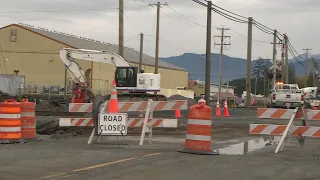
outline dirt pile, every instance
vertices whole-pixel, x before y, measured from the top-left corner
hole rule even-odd
[[[68,110],[68,106],[65,104],[57,102],[59,101],[47,100],[39,100],[39,101],[36,105],[36,110],[39,111],[66,111]]]
[[[188,102],[188,107],[189,107],[196,104],[197,103],[194,99],[188,98],[178,94],[170,96],[167,100],[169,101],[176,100],[187,100]]]

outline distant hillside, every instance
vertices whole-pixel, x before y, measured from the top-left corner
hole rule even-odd
[[[172,64],[176,65],[189,71],[191,79],[204,80],[205,78],[205,54],[184,53],[183,55],[164,58],[160,59]],[[237,58],[231,57],[224,55],[223,58],[222,68],[223,76],[222,80],[223,82],[237,78],[246,76],[246,59]],[[211,56],[211,82],[217,83],[219,78],[219,74],[220,62],[219,64],[220,55],[212,53]],[[296,72],[297,76],[303,76],[305,71],[305,66],[299,64],[293,60],[288,60],[295,64]],[[315,55],[314,57],[320,66],[320,55]],[[252,60],[252,68],[256,65],[256,60]],[[311,69],[311,64],[312,63],[308,62],[308,71],[312,70]],[[266,59],[263,61],[270,61],[270,59]],[[304,59],[298,59],[303,62],[304,62]],[[305,55],[300,55],[303,56]]]

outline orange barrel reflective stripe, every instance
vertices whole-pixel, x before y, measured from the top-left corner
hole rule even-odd
[[[4,102],[0,103],[0,142],[3,143],[13,142],[21,139],[21,124],[20,111],[21,113],[20,103],[15,100],[5,100]]]
[[[205,105],[205,101],[201,99],[202,100],[199,100],[198,104],[191,106],[189,110],[188,120],[187,131],[185,142],[185,146],[183,150],[178,152],[195,154],[199,154],[218,155],[219,153],[215,151],[212,151],[211,147],[212,121],[212,108],[208,106]]]
[[[20,102],[21,112],[21,131],[22,139],[28,140],[37,138],[36,137],[36,126],[35,107],[35,103],[27,101],[29,100],[27,99],[22,99],[21,104]]]

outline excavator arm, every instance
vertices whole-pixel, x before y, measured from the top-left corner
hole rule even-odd
[[[75,61],[76,59],[111,64],[115,65],[117,67],[130,67],[129,63],[123,58],[119,55],[111,51],[105,51],[89,50],[81,49],[65,48],[61,48],[60,53],[60,57],[67,69],[75,84],[73,91],[73,95],[70,102],[76,103],[80,103],[87,102],[93,99],[95,95],[94,94],[91,89],[88,88],[90,84],[90,79],[89,75],[90,75],[92,69],[89,69],[84,72],[79,64]]]
[[[62,61],[63,61],[67,68],[69,73],[75,82],[82,83],[86,83],[86,77],[81,67],[75,60],[76,59],[88,61],[99,62],[103,63],[112,64],[116,66],[117,67],[130,67],[129,63],[123,58],[119,55],[111,51],[107,51],[103,50],[103,51],[92,50],[80,49],[66,48],[62,48],[60,51],[60,57]]]
[[[121,97],[129,99],[134,99],[137,97],[141,99],[146,98],[151,98],[157,100],[162,99],[166,99],[165,95],[155,94],[152,92],[160,92],[160,74],[145,73],[141,70],[139,73],[137,67],[131,67],[129,63],[122,57],[114,52],[110,51],[89,50],[85,49],[62,48],[60,51],[60,58],[64,63],[67,68],[69,73],[74,81],[76,86],[74,89],[74,94],[73,98],[71,102],[79,103],[82,102],[87,102],[86,99],[90,98],[90,101],[95,96],[90,88],[88,88],[89,84],[89,74],[91,70],[83,71],[80,65],[74,60],[81,60],[104,63],[109,64],[116,66],[115,78],[117,90],[121,91]]]

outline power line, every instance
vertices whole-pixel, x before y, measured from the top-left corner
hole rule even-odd
[[[290,41],[291,40],[288,40],[288,44],[293,50],[300,58],[304,59],[305,58],[301,56],[295,49],[292,45]]]
[[[135,35],[137,36],[134,36],[126,40],[125,42],[127,42],[135,38],[139,37],[139,35]]]
[[[213,6],[225,11],[232,14],[243,18],[248,19],[248,17],[245,17],[235,13],[229,11],[218,6],[214,4],[212,4]]]
[[[273,32],[271,32],[260,26],[255,23],[252,24],[261,31],[267,34],[271,34],[272,36]]]
[[[61,12],[76,12],[81,11],[79,12],[84,11],[96,11],[103,10],[120,9],[118,8],[95,8],[91,9],[72,9],[56,10],[36,11],[38,10],[34,11],[0,11],[0,14],[17,14],[34,13],[44,13]]]
[[[247,39],[248,37],[238,32],[231,29],[229,30],[231,31],[242,37],[243,37]],[[253,38],[252,39],[253,41],[261,43],[269,44],[269,42],[267,41],[258,40]]]
[[[133,24],[130,20],[126,14],[125,12],[124,15],[134,30],[139,34],[139,31],[135,28]]]
[[[226,18],[233,21],[241,23],[245,23],[249,22],[247,20],[243,20],[228,14],[221,11],[215,8],[212,8],[210,9],[217,13]],[[192,0],[195,2],[205,7],[207,7],[207,5],[203,3],[198,0]],[[215,5],[215,7],[218,7],[218,6]],[[228,12],[230,13],[230,11],[225,11]],[[222,8],[219,7],[221,10]],[[233,14],[235,14],[234,12]]]
[[[222,16],[230,20],[240,23],[248,23],[248,21],[242,20],[233,16],[229,15],[214,8],[212,8],[213,11]]]
[[[197,27],[206,27],[206,26],[201,24],[190,21],[187,21],[182,18],[180,18],[180,17],[173,14],[168,11],[167,12],[164,8],[163,10],[165,10],[160,12],[169,18],[176,20],[185,24]],[[170,14],[172,15],[174,16],[170,16]]]
[[[169,8],[176,13],[181,16],[181,17],[177,16],[167,11],[164,11],[173,15],[178,18],[175,18],[173,17],[173,19],[177,20],[188,25],[195,26],[195,27],[203,27],[203,28],[206,28],[206,25],[203,24],[201,24],[187,17],[173,9],[172,7],[168,6],[168,8]],[[262,41],[262,40],[253,39],[253,41],[260,42],[260,43],[269,43],[270,42]],[[247,38],[247,37],[233,30],[230,30],[241,36]],[[161,12],[166,15],[167,17],[172,18],[171,16],[169,16],[168,14]],[[212,27],[212,28],[217,28],[217,27]],[[183,17],[182,19],[181,17]],[[179,18],[179,19],[176,19]]]
[[[220,7],[216,5],[213,4],[211,4],[217,8],[212,8],[213,11],[221,15],[230,20],[240,23],[248,23],[247,17],[237,14]],[[253,20],[254,22],[253,24],[260,30],[268,34],[273,34],[273,29],[270,28],[262,24],[255,20]],[[198,0],[192,0],[195,2],[205,7],[207,7],[207,5],[205,3],[201,2]],[[283,37],[284,36],[280,33],[278,32],[276,33]],[[228,12],[227,13],[217,10],[220,9],[226,12]],[[247,20],[239,19],[242,18],[246,19]],[[240,17],[239,18],[235,17],[236,16]],[[235,16],[231,16],[234,15],[236,15]],[[233,15],[228,15],[231,14]]]
[[[138,3],[134,0],[131,0],[132,2],[140,6],[145,7],[149,7],[146,5],[142,5]],[[144,2],[142,0],[141,2],[144,4]]]
[[[290,53],[293,58],[298,64],[303,65],[304,65],[304,63],[298,60],[298,59],[293,52],[290,46],[288,46],[289,53]]]

